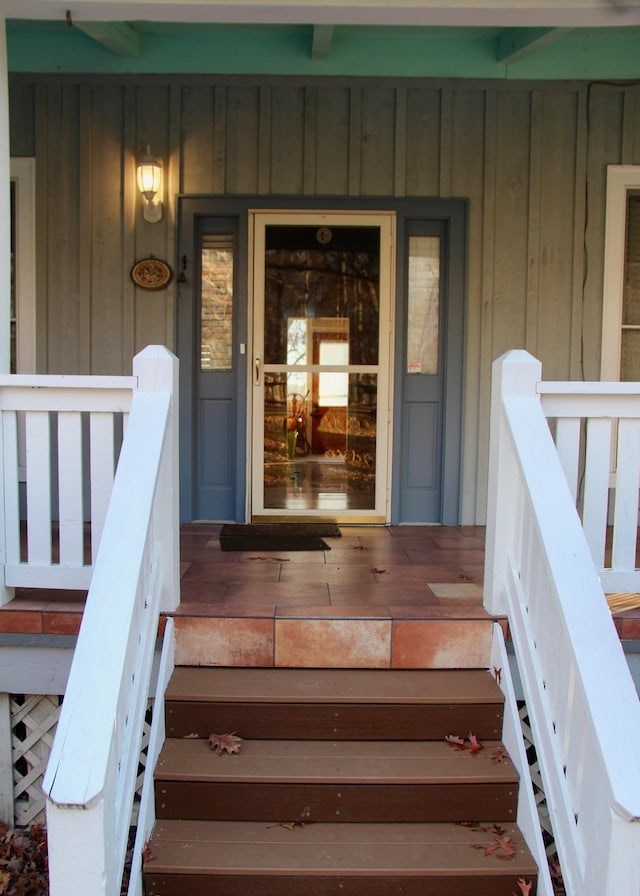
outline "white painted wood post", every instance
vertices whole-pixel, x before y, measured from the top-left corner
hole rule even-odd
[[[487,516],[485,556],[484,599],[485,609],[494,616],[506,613],[506,604],[501,592],[501,583],[504,579],[507,548],[515,521],[516,476],[515,459],[509,434],[503,411],[503,398],[510,396],[535,397],[537,384],[541,379],[541,363],[525,350],[512,350],[495,360],[492,366],[492,384],[491,397]]]
[[[14,792],[12,738],[10,697],[9,693],[0,693],[0,820],[12,827],[14,823]]]
[[[10,258],[11,250],[10,177],[9,110],[8,105],[8,73],[6,49],[6,24],[4,15],[0,15],[0,373],[10,372],[10,319],[11,267]],[[3,481],[0,485],[0,498],[2,510],[0,516],[0,606],[8,602],[13,598],[13,590],[5,587],[4,565],[6,561],[4,503]],[[0,469],[3,469],[3,457],[0,455]],[[0,451],[3,455],[2,441],[0,438]]]
[[[157,511],[154,523],[157,529],[161,547],[164,571],[160,601],[160,610],[166,612],[174,611],[179,603],[179,515],[178,454],[178,377],[179,361],[165,346],[148,346],[133,359],[133,373],[138,379],[137,391],[151,391],[170,392],[172,397],[165,445],[166,465],[160,472],[160,492],[157,497]]]

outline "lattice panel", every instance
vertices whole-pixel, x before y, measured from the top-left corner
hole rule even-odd
[[[63,697],[47,695],[12,695],[10,699],[12,751],[14,794],[14,825],[27,827],[32,824],[46,823],[45,810],[46,801],[42,791],[42,782],[51,751]],[[132,823],[136,822],[137,811],[147,760],[147,751],[151,727],[152,701],[150,701],[144,725]]]
[[[529,722],[526,704],[522,704],[519,710],[519,714],[529,767],[540,824],[545,835],[544,840],[548,857],[555,857],[557,852],[543,785],[539,764],[537,759],[533,737]]]
[[[14,805],[15,825],[20,826],[28,826],[35,823],[45,823],[45,800],[42,790],[42,781],[49,757],[60,712],[61,698],[56,695],[13,695],[10,700],[14,787]]]

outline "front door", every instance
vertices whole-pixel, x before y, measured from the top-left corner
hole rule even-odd
[[[251,513],[253,519],[330,519],[342,522],[388,522],[389,513],[390,404],[395,215],[391,213],[281,212],[254,212],[251,217],[253,243],[252,438]]]

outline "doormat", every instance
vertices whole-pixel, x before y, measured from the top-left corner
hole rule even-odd
[[[331,550],[329,545],[322,539],[329,537],[341,537],[340,528],[334,523],[277,523],[275,524],[228,524],[223,527],[220,534],[221,550],[226,551],[308,551]]]

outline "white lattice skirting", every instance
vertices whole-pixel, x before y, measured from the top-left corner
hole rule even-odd
[[[45,813],[45,800],[42,790],[42,782],[50,754],[63,698],[56,695],[10,695],[9,704],[11,751],[11,769],[12,781],[5,786],[13,788],[13,818],[3,818],[7,823],[22,827],[46,822]],[[137,787],[138,796],[141,791],[146,759],[146,753],[150,729],[150,710],[144,729]]]
[[[45,822],[45,799],[42,792],[42,781],[50,753],[60,712],[61,698],[56,695],[28,695],[20,696],[12,695],[10,699],[11,738],[13,762],[14,814],[15,825],[22,826]]]

